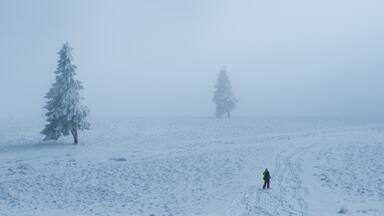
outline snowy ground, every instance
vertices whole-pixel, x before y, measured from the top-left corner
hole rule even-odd
[[[111,118],[94,120],[92,130],[80,135],[80,145],[73,146],[69,137],[58,142],[42,143],[39,131],[42,127],[43,121],[6,119],[0,122],[0,216],[103,215],[144,215],[148,216],[193,215],[256,215],[283,216],[296,215],[300,216],[335,215],[384,215],[384,124],[374,122],[307,119],[275,119],[237,118],[229,120],[220,120],[205,118],[155,118],[115,119]],[[272,174],[271,191],[261,191],[261,173],[267,166]]]

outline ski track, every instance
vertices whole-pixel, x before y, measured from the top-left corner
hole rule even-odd
[[[300,156],[306,152],[306,148],[301,147],[286,155],[279,154],[276,156],[274,170],[275,176],[272,176],[271,183],[271,190],[264,190],[260,187],[255,187],[249,188],[250,193],[245,196],[242,201],[246,210],[242,215],[246,216],[251,215],[260,215],[277,216],[281,215],[298,216],[302,216],[306,215],[306,204],[302,195],[303,191],[301,180],[297,172],[301,171],[300,164],[301,163]]]

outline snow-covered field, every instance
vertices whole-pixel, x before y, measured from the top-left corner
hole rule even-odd
[[[274,119],[240,118],[218,120],[209,118],[106,118],[93,120],[91,131],[80,133],[80,145],[72,146],[70,137],[55,142],[43,143],[39,131],[43,128],[44,121],[7,119],[0,122],[0,216],[103,215],[144,215],[148,216],[193,215],[256,215],[283,216],[296,215],[300,216],[355,215],[384,215],[384,125],[379,122],[306,119]],[[270,191],[261,190],[261,172],[268,167],[272,176]]]

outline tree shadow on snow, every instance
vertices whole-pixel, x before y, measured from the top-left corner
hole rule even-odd
[[[26,142],[20,144],[16,144],[7,146],[0,147],[0,153],[3,152],[16,152],[34,150],[44,150],[62,148],[72,147],[75,146],[71,143],[66,142],[62,141],[29,141],[31,142],[26,141]]]

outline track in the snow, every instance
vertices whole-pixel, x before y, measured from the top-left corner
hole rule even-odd
[[[300,172],[301,156],[306,152],[306,148],[299,147],[295,151],[284,156],[280,154],[276,157],[273,171],[275,175],[272,175],[271,184],[272,189],[268,190],[264,190],[259,187],[251,187],[248,194],[244,196],[241,202],[245,209],[244,213],[242,215],[246,216],[251,215],[274,216],[305,216],[307,207],[302,195],[303,191],[302,184],[299,174]]]

